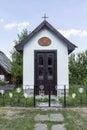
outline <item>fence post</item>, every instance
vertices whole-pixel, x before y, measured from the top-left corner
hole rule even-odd
[[[66,85],[64,85],[64,107],[66,107]]]
[[[34,108],[36,106],[35,97],[35,89],[36,85],[34,85]]]
[[[50,93],[51,89],[50,91],[51,88],[50,83],[48,89],[49,87],[49,106],[50,108],[50,104],[51,96],[50,98],[51,94],[50,96],[51,92]]]
[[[5,106],[4,95],[3,93],[3,106]]]

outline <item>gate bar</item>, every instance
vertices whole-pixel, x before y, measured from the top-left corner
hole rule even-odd
[[[51,101],[50,92],[50,83],[49,86],[49,108],[50,106],[50,99]]]
[[[66,107],[66,85],[64,85],[64,107]]]

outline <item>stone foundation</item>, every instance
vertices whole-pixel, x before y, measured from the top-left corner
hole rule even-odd
[[[24,92],[25,94],[26,92],[29,97],[31,96],[34,96],[34,89],[25,89]],[[57,89],[57,96],[61,97],[64,96],[64,89]],[[70,89],[66,89],[66,96],[68,96],[69,90]]]
[[[57,92],[57,96],[61,97],[64,96],[64,89],[58,89]],[[66,89],[66,96],[68,96],[69,90],[70,89]]]

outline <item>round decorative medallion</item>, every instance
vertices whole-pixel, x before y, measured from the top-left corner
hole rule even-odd
[[[38,40],[39,45],[44,46],[49,46],[51,44],[51,40],[47,37],[43,37]]]

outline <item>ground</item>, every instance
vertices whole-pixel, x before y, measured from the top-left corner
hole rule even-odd
[[[6,108],[8,107],[4,108],[2,108],[4,107],[0,108],[0,130],[35,130],[35,127],[38,126],[38,123],[41,123],[42,127],[46,126],[45,129],[47,126],[48,130],[54,129],[59,126],[61,129],[61,126],[65,126],[63,127],[67,130],[87,130],[87,108],[64,108],[60,109],[54,108],[55,109],[49,108],[44,108],[40,109],[36,108],[16,108],[18,107],[14,108]],[[62,121],[56,121],[50,120],[50,118],[48,120],[40,121],[41,122],[36,121],[35,117],[38,117],[39,114],[41,119],[41,116],[45,118],[51,117],[54,115],[56,115],[56,118],[52,118],[55,120],[57,119],[57,116],[58,114],[63,116],[64,118],[65,119],[61,122]]]

